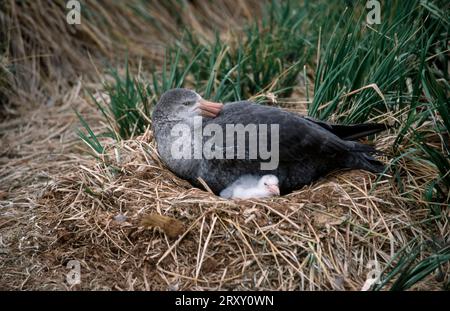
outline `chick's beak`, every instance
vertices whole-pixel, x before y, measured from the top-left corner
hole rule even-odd
[[[199,105],[198,107],[200,110],[201,115],[205,117],[214,118],[218,116],[223,107],[223,104],[219,103],[212,102],[202,99],[199,101]]]
[[[269,192],[274,195],[278,196],[280,195],[280,191],[278,186],[276,185],[268,185],[267,187]]]

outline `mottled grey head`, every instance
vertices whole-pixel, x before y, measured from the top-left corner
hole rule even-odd
[[[195,116],[195,106],[201,98],[197,93],[189,89],[177,88],[178,89],[173,89],[166,92],[162,95],[153,112],[152,116],[153,120],[177,120],[184,119],[190,115]]]
[[[175,88],[177,89],[172,89],[166,92],[162,95],[153,112],[152,118],[153,122],[164,121],[177,121],[186,120],[194,117],[195,116],[216,117],[222,108],[223,104],[217,103],[209,102],[204,99],[194,91],[182,88]]]

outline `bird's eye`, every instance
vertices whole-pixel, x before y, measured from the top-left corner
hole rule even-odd
[[[269,184],[265,183],[263,184],[266,186]]]
[[[183,103],[184,106],[188,106],[192,104],[192,101],[188,101]]]

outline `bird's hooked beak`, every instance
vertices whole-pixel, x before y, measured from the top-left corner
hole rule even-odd
[[[280,195],[280,191],[278,186],[276,185],[268,185],[266,186],[269,192],[274,195],[278,196]]]
[[[200,98],[198,107],[200,110],[201,115],[205,117],[213,118],[217,117],[220,112],[223,108],[223,103],[219,103],[211,102]]]

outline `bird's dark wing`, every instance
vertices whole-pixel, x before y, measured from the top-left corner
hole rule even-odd
[[[279,146],[279,161],[294,161],[301,160],[301,157],[315,157],[332,156],[337,154],[351,151],[356,152],[374,152],[372,147],[349,141],[343,140],[325,128],[311,121],[293,113],[282,110],[278,108],[255,104],[251,102],[245,101],[226,104],[219,116],[213,119],[207,119],[206,124],[214,123],[220,125],[226,132],[226,124],[241,124],[245,126],[251,124],[255,124],[259,126],[262,124],[267,124],[269,132],[269,138],[274,126],[278,126],[279,130],[278,140]],[[268,150],[271,150],[272,146],[271,142],[268,138]],[[258,131],[258,142],[261,134]],[[248,150],[246,150],[246,156],[248,156]],[[252,160],[247,157],[246,160]],[[257,161],[261,161],[258,157]]]

